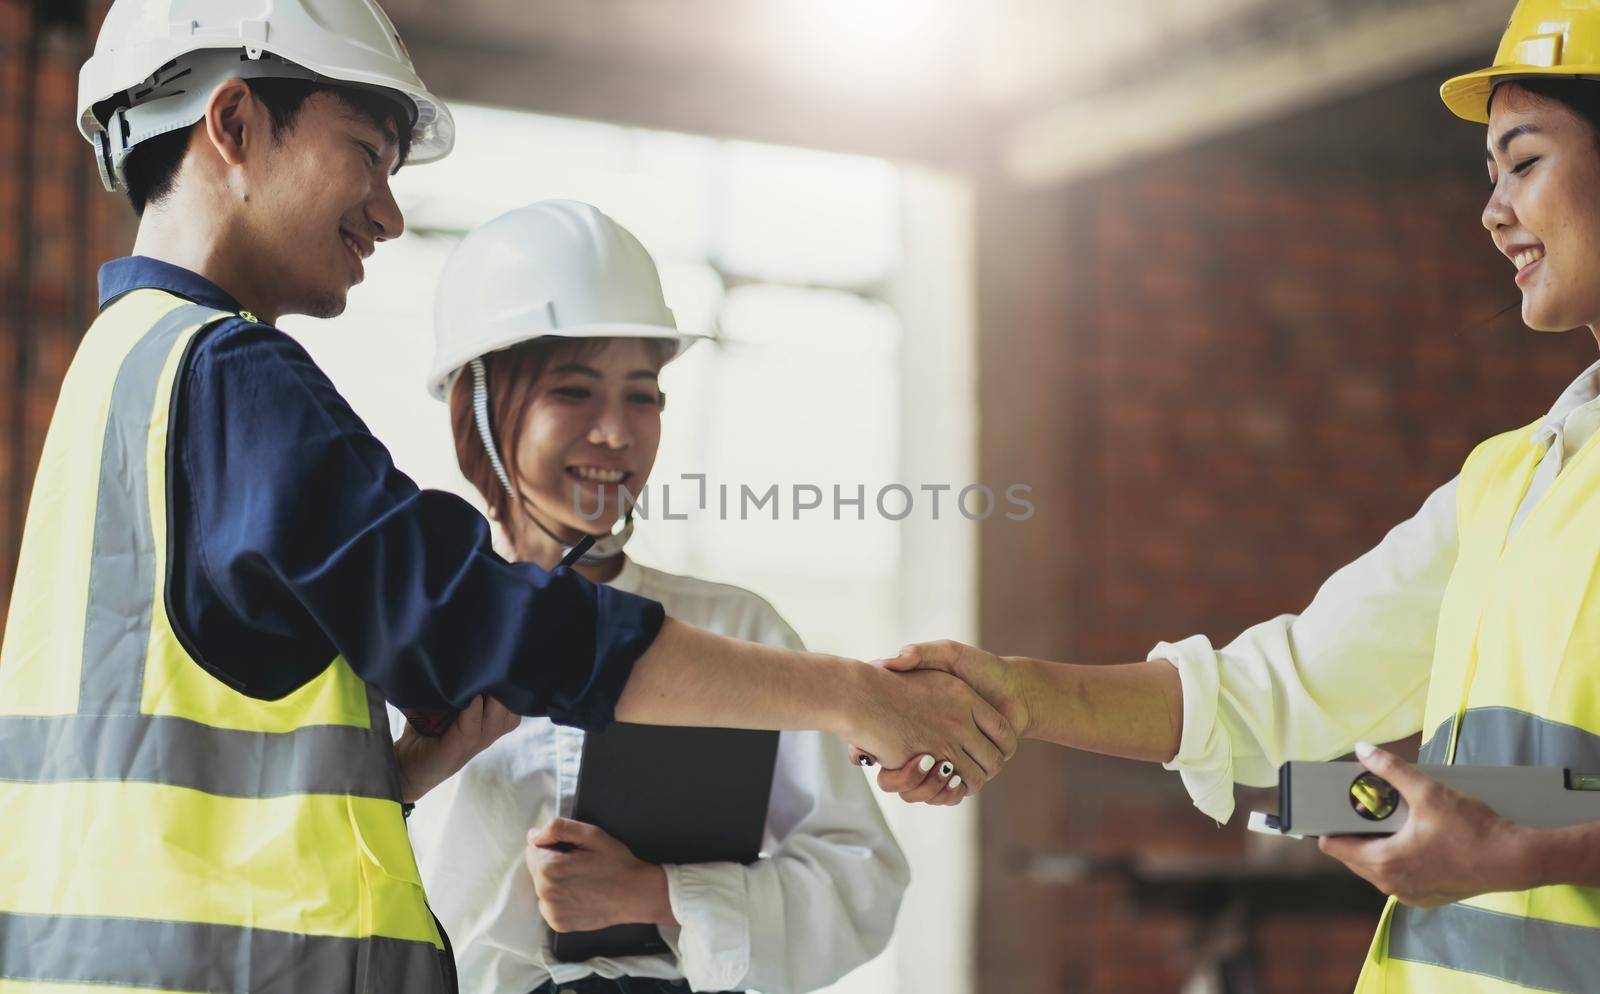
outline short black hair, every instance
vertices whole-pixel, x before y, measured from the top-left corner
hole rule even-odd
[[[318,93],[329,92],[337,96],[350,112],[395,135],[400,148],[396,168],[406,160],[409,150],[412,127],[410,113],[401,95],[392,96],[373,90],[303,79],[258,78],[245,80],[254,95],[269,111],[272,135],[276,142],[285,131],[292,129],[306,101]],[[157,203],[171,193],[187,150],[190,138],[197,124],[137,144],[124,162],[124,175],[127,194],[135,214],[141,217],[149,204]]]

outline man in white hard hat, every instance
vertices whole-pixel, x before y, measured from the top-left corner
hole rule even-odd
[[[401,809],[512,723],[508,710],[594,729],[612,720],[836,731],[897,766],[916,753],[948,756],[980,785],[1015,747],[1006,722],[961,682],[939,673],[908,679],[845,660],[735,642],[665,619],[659,604],[591,583],[569,570],[508,563],[491,551],[485,520],[458,498],[415,488],[301,348],[271,325],[283,313],[339,314],[372,249],[404,228],[387,179],[402,162],[435,160],[451,149],[451,116],[420,82],[389,20],[371,0],[117,0],[81,77],[79,118],[108,186],[125,189],[141,218],[134,254],[101,270],[101,310],[66,375],[35,483],[0,663],[0,976],[38,990],[437,993],[454,987],[443,937],[427,908]],[[442,739],[389,740],[382,703],[455,717]]]

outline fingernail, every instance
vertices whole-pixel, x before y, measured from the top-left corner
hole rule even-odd
[[[863,754],[858,758],[858,762],[861,767],[871,767],[875,765],[875,761],[871,756]]]
[[[947,788],[952,790],[958,788],[961,784],[962,780],[960,776],[956,775],[950,779],[947,785]]]
[[[935,758],[931,755],[923,755],[918,762],[918,768],[920,772],[925,773],[932,769],[935,763]]]
[[[1365,760],[1369,758],[1376,751],[1376,747],[1372,744],[1367,742],[1357,742],[1354,746],[1354,752],[1358,759]]]
[[[940,764],[938,772],[941,779],[949,778],[954,771],[953,763],[946,761]]]

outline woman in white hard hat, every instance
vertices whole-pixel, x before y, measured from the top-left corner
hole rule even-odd
[[[909,875],[866,782],[838,739],[819,733],[785,733],[781,736],[766,828],[768,857],[746,867],[732,862],[661,867],[643,862],[601,829],[557,816],[571,812],[585,734],[541,719],[528,719],[416,807],[410,828],[433,907],[454,939],[463,990],[475,994],[527,994],[530,990],[646,993],[757,988],[768,994],[788,994],[821,988],[876,955],[887,943]],[[665,305],[655,264],[634,237],[593,206],[549,200],[508,213],[470,234],[448,263],[439,289],[434,394],[448,399],[460,468],[486,501],[507,558],[552,568],[588,536],[600,540],[578,560],[577,569],[592,580],[661,602],[670,615],[711,632],[798,649],[801,640],[768,603],[744,589],[642,567],[623,551],[631,526],[619,492],[642,493],[657,454],[664,397],[657,380],[661,367],[689,343]],[[654,922],[668,939],[673,953],[562,963],[550,955],[551,930],[587,931],[630,922]]]
[[[1198,808],[1221,821],[1232,813],[1234,781],[1266,787],[1288,759],[1324,760],[1353,750],[1369,769],[1392,782],[1411,805],[1407,823],[1391,837],[1322,839],[1321,847],[1391,896],[1359,983],[1361,992],[1600,991],[1600,822],[1556,830],[1519,827],[1372,744],[1423,732],[1422,762],[1600,770],[1600,366],[1598,362],[1577,378],[1538,421],[1481,443],[1461,471],[1370,552],[1330,577],[1306,610],[1257,625],[1219,651],[1202,636],[1156,645],[1145,662],[1114,666],[1075,666],[1006,658],[950,642],[910,646],[886,665],[945,669],[969,679],[1031,737],[1110,754],[1160,761],[1179,771]],[[1513,264],[1527,326],[1552,333],[1584,326],[1600,341],[1600,0],[1522,0],[1515,10],[1492,67],[1446,82],[1443,101],[1459,117],[1488,125],[1485,155],[1492,189],[1481,219],[1495,245]],[[879,782],[915,801],[950,793],[913,770],[884,771]]]

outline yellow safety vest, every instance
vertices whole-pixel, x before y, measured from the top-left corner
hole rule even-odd
[[[1508,540],[1509,527],[1542,457],[1531,426],[1486,440],[1468,459],[1461,474],[1458,503],[1459,554],[1442,602],[1424,728],[1434,730],[1421,751],[1421,762],[1562,767],[1585,771],[1600,770],[1600,460],[1600,439],[1593,438],[1580,449]],[[1389,902],[1358,984],[1359,994],[1408,994],[1416,991],[1485,994],[1518,991],[1600,991],[1600,889],[1562,885],[1481,896],[1428,911]]]
[[[190,343],[202,328],[229,315],[143,288],[109,306],[88,332],[65,378],[34,486],[0,661],[0,991],[4,994],[151,994],[157,992],[441,994],[446,988],[442,938],[427,906],[403,821],[396,762],[381,698],[339,657],[305,686],[277,701],[248,698],[202,667],[175,634],[166,608],[168,429],[174,387]]]

